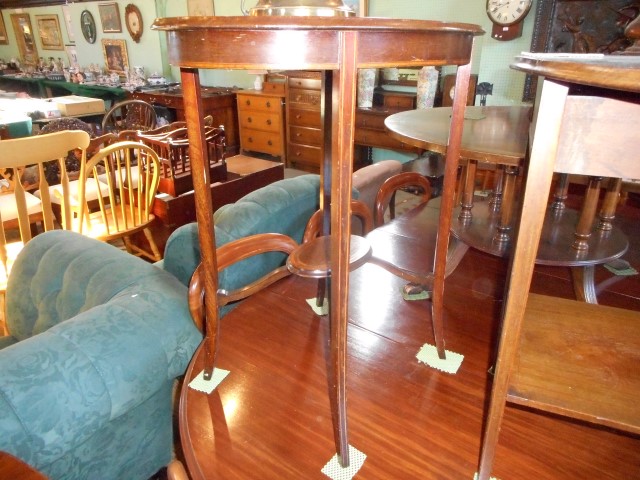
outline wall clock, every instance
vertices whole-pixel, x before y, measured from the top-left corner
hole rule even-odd
[[[125,7],[125,21],[127,29],[133,40],[137,43],[139,42],[143,31],[143,22],[141,14],[139,8],[132,4],[130,4]]]
[[[87,42],[93,44],[96,40],[96,27],[94,19],[92,14],[88,10],[84,10],[81,14],[80,18],[81,30],[84,37]]]
[[[511,40],[522,36],[522,29],[523,21],[532,6],[533,0],[487,0],[487,15],[493,23],[492,34],[492,38],[503,41]]]

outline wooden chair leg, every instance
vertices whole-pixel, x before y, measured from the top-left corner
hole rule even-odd
[[[143,231],[151,249],[152,255],[152,261],[158,261],[162,259],[162,255],[159,250],[152,233],[149,228],[145,228]]]

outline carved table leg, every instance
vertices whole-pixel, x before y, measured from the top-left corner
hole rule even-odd
[[[578,223],[575,233],[575,240],[571,247],[580,250],[584,250],[588,249],[588,240],[590,236],[595,217],[600,190],[601,177],[590,177],[585,195],[585,198]]]

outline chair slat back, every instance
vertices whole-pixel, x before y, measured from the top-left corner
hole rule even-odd
[[[139,142],[123,141],[106,146],[89,159],[82,170],[79,185],[79,200],[81,212],[74,228],[81,233],[106,241],[126,236],[147,226],[154,218],[152,211],[160,177],[160,162],[157,154],[152,148]],[[92,210],[87,200],[88,196],[87,191],[97,191],[97,206]]]
[[[73,130],[0,141],[0,171],[4,172],[2,181],[8,188],[1,194],[0,205],[0,259],[7,277],[13,259],[22,246],[32,238],[32,225],[36,222],[40,222],[45,231],[58,227],[54,218],[51,197],[49,190],[50,185],[45,172],[45,163],[58,162],[61,189],[63,193],[60,203],[63,214],[70,211],[69,180],[65,160],[70,151],[79,150],[84,161],[90,138],[88,133],[78,130]],[[39,199],[30,190],[39,190]]]

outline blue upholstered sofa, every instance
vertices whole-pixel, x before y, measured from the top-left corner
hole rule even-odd
[[[51,231],[37,236],[25,246],[12,268],[6,295],[6,314],[11,336],[0,339],[0,413],[0,448],[21,458],[53,479],[147,479],[171,460],[173,440],[172,423],[172,389],[175,378],[182,375],[201,338],[189,315],[186,288],[173,276],[110,245],[66,231]]]
[[[250,193],[234,203],[226,205],[217,210],[214,215],[215,234],[217,247],[237,239],[260,233],[283,233],[300,243],[306,225],[309,219],[319,206],[319,195],[320,179],[318,175],[308,174],[278,181]],[[157,264],[177,277],[184,285],[188,285],[192,275],[200,261],[200,253],[197,224],[191,223],[180,227],[171,234],[165,246],[164,259]],[[246,285],[282,264],[284,256],[277,253],[262,254],[237,263],[219,273],[219,288],[234,289]]]

